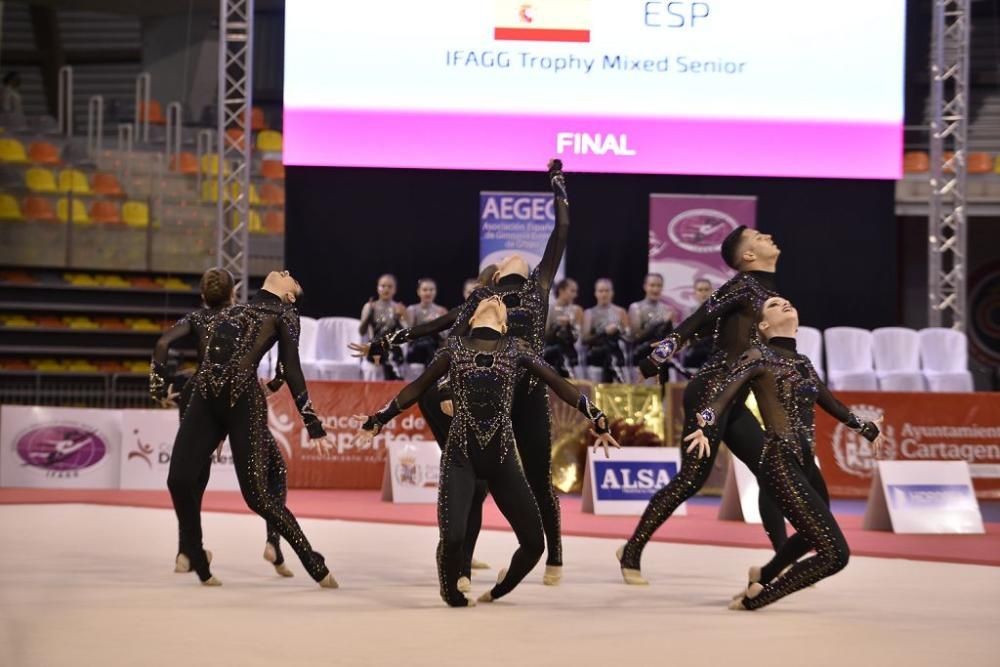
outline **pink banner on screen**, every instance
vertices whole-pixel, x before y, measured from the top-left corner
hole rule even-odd
[[[892,179],[901,177],[902,133],[899,123],[852,123],[840,121],[772,121],[717,119],[620,118],[405,112],[286,108],[284,119],[284,161],[288,165],[508,170],[533,170],[555,155],[561,157],[572,171],[585,172]]]
[[[694,281],[702,279],[710,280],[714,291],[734,274],[721,258],[721,243],[732,230],[741,225],[756,228],[756,197],[652,194],[650,198],[649,251],[649,271],[660,273],[665,277],[662,299],[685,319],[699,306],[694,297]]]

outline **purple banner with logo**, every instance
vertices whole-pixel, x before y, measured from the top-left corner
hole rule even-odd
[[[696,280],[707,279],[715,290],[735,273],[722,260],[720,253],[721,242],[738,225],[756,228],[756,197],[736,196],[650,194],[649,250],[649,271],[662,274],[664,278],[663,300],[685,319],[700,305],[695,298],[694,285]]]
[[[0,412],[0,486],[42,488],[118,488],[121,439],[119,411],[110,410],[40,407],[3,406]]]

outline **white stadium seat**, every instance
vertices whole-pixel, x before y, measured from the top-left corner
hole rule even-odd
[[[967,340],[965,334],[951,329],[939,328],[925,328],[918,333],[920,353],[923,366],[923,372],[930,390],[934,392],[970,392],[974,390],[972,376],[968,369],[967,348]]]
[[[874,362],[880,389],[884,391],[924,391],[923,375],[920,370],[920,351],[919,336],[915,330],[901,327],[886,327],[875,329],[872,333],[872,345]]]
[[[348,348],[348,343],[360,343],[361,338],[359,332],[360,320],[355,318],[335,317],[319,319],[315,364],[321,378],[329,380],[358,380],[361,376],[361,365],[358,359],[352,357]]]
[[[812,327],[799,327],[796,336],[797,345],[796,346],[799,353],[805,355],[811,362],[820,378],[825,381],[825,374],[822,363],[822,349],[823,345],[821,331]]]
[[[873,368],[871,331],[852,327],[834,327],[824,331],[824,345],[826,350],[828,385],[833,390],[875,391],[878,387],[876,375]]]

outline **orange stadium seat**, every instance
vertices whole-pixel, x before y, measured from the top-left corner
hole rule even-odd
[[[41,197],[33,196],[29,196],[24,199],[23,213],[25,218],[29,220],[46,221],[56,221],[57,218],[49,200]]]
[[[71,220],[75,224],[90,224],[91,222],[85,206],[81,200],[77,199],[72,200],[72,206],[70,206],[70,201],[66,198],[60,198],[57,203],[57,217],[62,222],[66,222]]]
[[[261,162],[261,175],[265,178],[271,180],[284,180],[285,176],[285,171],[284,166],[281,161],[277,160],[266,159]]]
[[[27,156],[23,145],[19,140],[10,138],[2,138],[0,141],[0,161],[19,163],[27,162]]]
[[[92,203],[89,214],[93,221],[98,223],[117,224],[122,222],[121,216],[117,205],[113,202],[109,201],[97,200]]]
[[[265,213],[264,222],[264,229],[267,233],[276,234],[284,233],[285,227],[285,220],[284,211],[278,210],[270,210]]]
[[[232,143],[238,147],[242,147],[245,136],[244,132],[237,128],[228,128],[226,131],[226,135]]]
[[[31,161],[37,164],[52,165],[59,165],[61,161],[58,147],[51,143],[43,141],[33,142],[29,147],[28,153]]]
[[[140,120],[148,119],[151,124],[165,124],[165,120],[160,103],[156,100],[150,100],[149,104],[147,109],[145,103],[140,102],[139,113]]]
[[[25,174],[25,184],[30,191],[40,193],[55,193],[57,190],[57,184],[53,172],[44,168],[34,167],[27,170]]]
[[[262,183],[260,190],[260,196],[264,204],[269,205],[273,205],[284,206],[285,202],[285,192],[283,188],[271,183]]]
[[[171,159],[170,170],[185,175],[196,175],[198,172],[198,164],[196,156],[190,152],[181,152],[180,154],[174,155]]]
[[[911,151],[904,154],[903,169],[905,173],[926,173],[929,169],[929,157],[927,153],[923,151]]]
[[[972,174],[986,174],[991,172],[993,167],[993,162],[989,154],[984,152],[973,152],[968,154],[967,159],[967,173]]]
[[[0,194],[0,220],[12,220],[19,221],[24,219],[20,206],[17,200],[14,196],[7,194]]]
[[[283,148],[283,138],[281,133],[273,130],[263,130],[258,135],[256,145],[257,149],[263,152],[281,152]]]
[[[109,197],[124,197],[125,194],[117,178],[114,174],[105,172],[98,172],[93,175],[91,185],[93,192]]]
[[[268,129],[268,127],[263,110],[259,107],[253,106],[251,113],[251,129],[254,131],[259,131]]]

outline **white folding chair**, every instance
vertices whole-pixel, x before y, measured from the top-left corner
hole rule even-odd
[[[274,377],[277,368],[278,356],[278,345],[276,342],[262,358],[258,366],[258,377],[262,378],[269,381]]]
[[[826,353],[828,384],[831,389],[842,390],[874,391],[878,388],[876,375],[873,369],[871,332],[863,329],[851,327],[834,327],[824,331],[823,336]]]
[[[360,320],[354,318],[336,317],[327,317],[319,320],[316,344],[316,359],[315,363],[321,377],[328,380],[358,380],[361,376],[361,363],[351,356],[348,343],[360,343],[361,337],[358,331]]]
[[[823,345],[821,332],[817,328],[800,326],[796,334],[797,348],[799,352],[807,357],[811,362],[820,378],[825,381],[825,374],[822,362],[822,349]]]
[[[315,318],[302,316],[300,320],[299,351],[300,362],[305,379],[310,380],[323,379],[317,363],[317,352],[318,322]]]
[[[901,327],[886,327],[872,330],[872,347],[875,367],[880,389],[884,391],[924,391],[923,375],[920,370],[919,337],[915,330]]]
[[[967,340],[964,333],[944,328],[926,328],[918,332],[920,352],[923,368],[923,373],[931,392],[970,392],[974,390],[972,375],[968,369]]]

